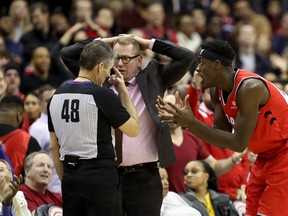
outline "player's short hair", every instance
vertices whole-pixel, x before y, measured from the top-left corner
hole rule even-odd
[[[214,41],[210,41],[204,42],[201,46],[202,49],[207,50],[220,56],[224,57],[224,59],[227,59],[231,61],[231,64],[234,59],[235,55],[235,54],[232,47],[230,46],[228,42],[220,40],[216,40]]]

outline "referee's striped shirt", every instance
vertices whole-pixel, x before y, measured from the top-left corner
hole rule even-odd
[[[127,121],[130,117],[130,115],[122,105],[117,95],[112,90],[102,87],[100,87],[90,82],[77,82],[73,81],[68,83],[63,86],[59,87],[51,99],[48,105],[48,124],[50,132],[55,132],[60,146],[60,160],[63,161],[66,154],[72,154],[80,156],[81,159],[104,158],[115,158],[115,154],[114,147],[112,143],[111,126],[117,128]]]

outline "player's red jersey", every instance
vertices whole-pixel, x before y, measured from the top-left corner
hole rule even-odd
[[[288,96],[284,92],[279,89],[272,83],[266,80],[262,77],[254,73],[246,71],[242,69],[238,69],[235,75],[234,80],[234,86],[232,91],[228,97],[226,103],[223,98],[222,90],[218,89],[217,91],[220,102],[229,121],[232,127],[234,127],[235,122],[237,115],[238,110],[238,106],[236,96],[239,89],[243,81],[251,78],[255,79],[259,79],[263,81],[266,85],[270,92],[270,96],[268,102],[263,106],[259,108],[258,121],[256,127],[248,144],[248,148],[254,153],[258,154],[272,149],[278,147],[287,142],[288,136]],[[267,157],[272,156],[268,154]]]

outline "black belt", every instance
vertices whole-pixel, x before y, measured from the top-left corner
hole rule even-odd
[[[87,159],[80,159],[79,156],[75,155],[65,155],[63,163],[64,166],[68,168],[76,168],[80,166],[87,166],[91,165],[95,167],[114,167],[114,159],[95,158]]]
[[[126,166],[118,167],[119,172],[122,174],[130,173],[133,172],[144,171],[148,169],[156,168],[158,169],[159,167],[158,162],[147,162],[149,163],[144,163],[128,166]]]

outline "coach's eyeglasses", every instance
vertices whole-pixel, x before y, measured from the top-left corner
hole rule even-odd
[[[114,63],[117,64],[118,64],[119,60],[121,59],[124,64],[128,64],[131,60],[141,55],[139,54],[131,57],[129,56],[119,56],[114,59]]]

